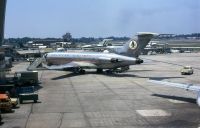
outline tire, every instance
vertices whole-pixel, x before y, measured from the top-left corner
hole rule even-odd
[[[20,104],[24,103],[23,102],[23,100],[20,100]]]
[[[103,71],[103,69],[99,69],[99,67],[96,72],[98,73],[102,73]]]
[[[14,108],[15,108],[18,106],[16,105],[11,106]]]
[[[110,70],[106,70],[107,75],[108,74],[112,74],[113,72]]]
[[[85,70],[80,70],[80,74],[85,74]]]
[[[30,83],[31,85],[35,83],[35,80],[30,80]]]
[[[37,100],[34,100],[34,103],[37,103]]]

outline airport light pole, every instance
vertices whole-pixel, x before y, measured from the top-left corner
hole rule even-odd
[[[5,18],[6,4],[6,0],[0,0],[0,47],[2,46],[4,38],[4,28]],[[1,53],[0,51],[0,84],[4,84],[5,82],[5,73],[4,68],[5,70],[5,58],[4,53]]]
[[[4,36],[4,29],[5,17],[6,5],[6,1],[8,0],[0,0],[0,45],[1,47],[3,42]]]

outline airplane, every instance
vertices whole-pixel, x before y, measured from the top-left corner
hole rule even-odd
[[[168,86],[175,87],[187,90],[187,91],[190,90],[188,91],[193,91],[197,93],[197,97],[196,101],[199,107],[200,107],[200,86],[191,84],[187,84],[177,83],[162,81],[152,80],[149,80],[149,82],[156,83],[156,84],[160,84]]]
[[[98,43],[98,44],[84,45],[80,48],[87,50],[88,49],[92,50],[93,49],[101,48],[105,48],[105,47],[113,44],[110,44],[110,41],[114,40],[112,39],[104,39],[104,40]]]
[[[42,64],[45,68],[52,70],[69,70],[74,72],[75,73],[85,74],[85,69],[97,69],[97,73],[99,73],[103,72],[103,69],[106,69],[106,72],[111,73],[120,73],[128,70],[130,65],[140,64],[144,61],[137,57],[140,53],[140,52],[156,34],[156,33],[145,32],[141,33],[138,33],[136,39],[133,39],[128,42],[122,47],[121,51],[119,52],[123,54],[124,55],[121,55],[113,53],[90,52],[83,52],[79,53],[71,52],[56,52],[48,53],[43,56],[43,60],[44,60]]]

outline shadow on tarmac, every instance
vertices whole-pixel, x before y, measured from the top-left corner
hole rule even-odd
[[[66,78],[74,77],[84,75],[94,74],[98,75],[102,75],[110,77],[130,77],[143,78],[147,78],[157,80],[169,79],[176,78],[185,78],[183,77],[167,77],[169,76],[158,77],[154,76],[156,77],[141,76],[132,74],[116,73],[105,73],[107,72],[99,73],[94,72],[90,71],[92,72],[88,72],[85,74],[81,74],[71,73],[63,75],[56,77],[50,79],[53,80],[58,80]],[[148,71],[152,71],[152,70],[137,70],[132,72],[141,72],[139,71],[143,72],[144,71],[144,72]]]
[[[196,104],[196,99],[192,98],[183,97],[175,96],[166,95],[160,94],[152,94],[152,96],[161,97],[162,98],[176,100],[186,102]]]
[[[110,74],[112,75],[108,75],[106,76],[115,77],[130,77],[143,78],[147,78],[157,80],[169,79],[176,78],[185,78],[183,77],[169,77],[165,76],[161,77],[163,76],[159,77],[154,76],[156,77],[154,77],[142,76],[130,74]]]

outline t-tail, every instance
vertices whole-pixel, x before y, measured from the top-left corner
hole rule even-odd
[[[137,58],[140,54],[141,52],[146,46],[154,36],[159,35],[155,33],[145,32],[139,32],[138,34],[137,32],[137,37],[134,38],[128,41],[122,48],[117,50],[116,53],[121,54],[132,57],[136,57]]]

